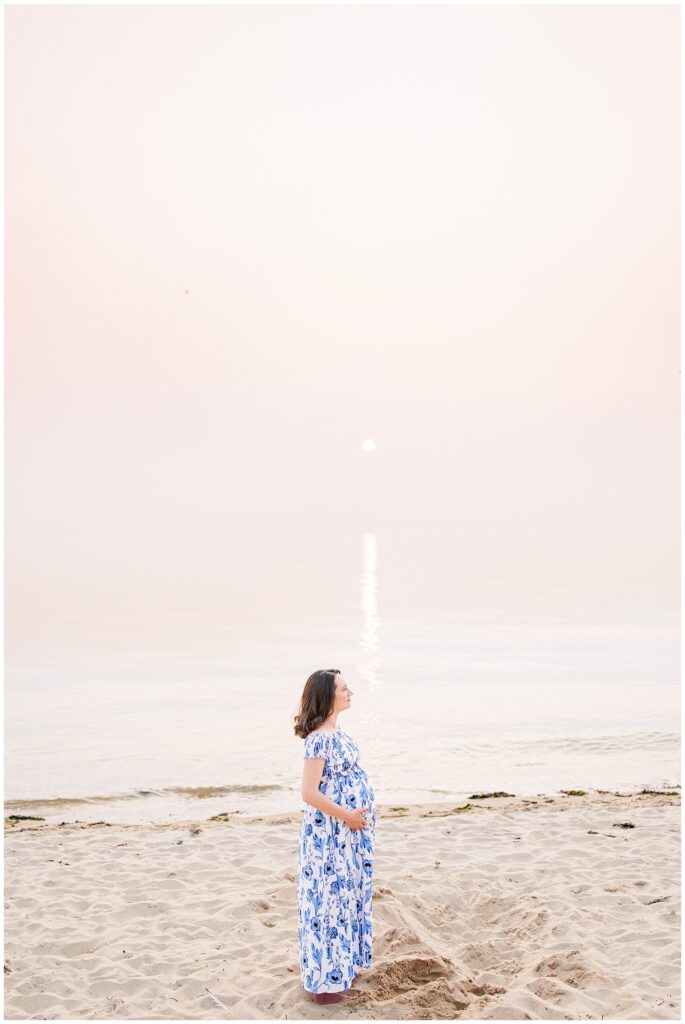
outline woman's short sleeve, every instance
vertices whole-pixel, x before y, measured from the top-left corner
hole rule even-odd
[[[330,734],[311,733],[304,739],[304,750],[303,754],[304,758],[324,758],[328,755],[330,740]]]

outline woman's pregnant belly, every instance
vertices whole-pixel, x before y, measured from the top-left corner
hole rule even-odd
[[[338,779],[338,802],[344,807],[351,810],[366,809],[365,816],[367,827],[373,830],[375,826],[375,794],[367,773],[359,766],[355,766]]]

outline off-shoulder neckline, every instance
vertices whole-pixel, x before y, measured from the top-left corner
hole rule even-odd
[[[314,730],[307,735],[334,735],[338,734],[343,733],[343,729],[337,729],[335,730],[330,730],[326,731],[320,730]]]

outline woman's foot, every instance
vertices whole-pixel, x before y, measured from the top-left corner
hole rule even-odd
[[[310,997],[312,1001],[318,1004],[322,1004],[341,1003],[346,1001],[348,995],[344,992],[334,992],[330,993],[310,993]]]

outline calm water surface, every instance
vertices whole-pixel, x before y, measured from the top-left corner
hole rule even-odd
[[[339,716],[339,725],[356,739],[380,803],[461,801],[478,791],[504,790],[519,795],[552,794],[571,788],[636,790],[680,784],[679,613],[675,600],[622,568],[599,575],[571,565],[533,565],[502,558],[494,571],[441,537],[342,533],[332,537],[248,538],[217,571],[217,586],[210,594],[193,592],[192,582],[170,588],[165,602],[147,600],[142,580],[135,596],[78,607],[43,608],[32,624],[8,628],[6,643],[5,736],[5,813],[39,814],[49,821],[166,821],[206,818],[218,813],[262,814],[300,809],[301,742],[292,733],[292,720],[306,676],[316,668],[339,667],[354,689],[352,708]]]

